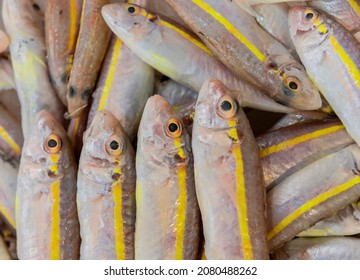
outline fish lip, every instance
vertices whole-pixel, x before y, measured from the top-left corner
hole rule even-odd
[[[101,9],[101,13],[105,20],[106,17],[108,20],[114,18],[115,18],[116,15],[114,11],[113,10],[113,6],[118,6],[117,4],[113,3],[112,4],[108,4],[103,6]]]
[[[106,160],[101,159],[91,156],[91,160],[86,164],[87,166],[88,167],[96,169],[105,169],[114,168],[118,165],[117,164],[116,162],[112,163],[109,161],[105,159]],[[100,165],[92,163],[91,161],[101,161],[106,163],[104,165]]]
[[[111,184],[115,182],[116,181],[112,179],[112,176],[117,173],[115,172],[114,171],[115,166],[99,166],[87,163],[83,168],[79,168],[78,172],[84,177],[88,179],[89,181],[100,184]],[[100,173],[105,177],[109,180],[104,182],[103,178],[99,178],[99,176],[96,176]],[[106,170],[108,169],[112,175],[110,176],[104,176],[107,174],[106,173],[101,171]],[[96,172],[93,172],[89,173],[89,170],[94,171]]]

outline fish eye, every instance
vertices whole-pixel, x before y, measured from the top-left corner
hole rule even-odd
[[[119,143],[115,140],[114,140],[110,142],[110,148],[113,150],[117,150],[119,147]]]
[[[180,122],[177,118],[172,118],[170,119],[169,119],[165,128],[165,132],[167,135],[168,136],[172,138],[177,138],[181,136],[182,130],[182,126]]]
[[[317,14],[314,10],[310,9],[306,9],[304,13],[304,18],[305,16],[306,21],[311,22],[315,21],[317,18]]]
[[[124,141],[123,139],[115,135],[111,137],[110,138],[106,143],[106,148],[105,146],[106,152],[110,155],[117,156],[121,154],[124,148]]]
[[[297,78],[293,77],[289,77],[284,80],[284,82],[285,86],[289,89],[296,92],[297,91],[299,90],[300,86],[300,82]]]
[[[141,12],[141,8],[139,6],[132,4],[126,4],[126,8],[129,13],[135,15],[139,14]]]
[[[218,115],[223,118],[228,119],[234,117],[236,114],[238,109],[238,105],[235,99],[228,95],[226,95],[219,99],[218,104],[216,110]]]
[[[61,140],[57,135],[53,134],[52,134],[45,140],[44,147],[45,151],[52,154],[57,153],[60,151],[61,145]]]

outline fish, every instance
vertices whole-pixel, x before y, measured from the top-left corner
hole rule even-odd
[[[1,176],[0,185],[0,215],[14,233],[16,228],[15,215],[15,202],[16,194],[17,178],[19,167],[19,163],[5,157],[0,150],[0,178]]]
[[[360,31],[360,1],[358,0],[313,0],[308,2],[308,5],[331,16],[337,20],[340,24],[346,28],[346,29],[354,34]]]
[[[10,60],[4,57],[0,57],[0,95],[2,94],[1,92],[3,91],[15,89],[15,83],[12,66]],[[1,38],[0,36],[0,40],[1,42]],[[1,33],[0,35],[1,37]]]
[[[0,177],[0,215],[14,232],[16,228],[15,215],[15,203],[17,180],[19,165],[23,142],[22,132],[19,120],[17,120],[8,112],[4,106],[0,102]]]
[[[0,103],[1,103],[3,107],[5,107],[9,114],[11,114],[19,123],[20,125],[21,121],[21,110],[20,103],[16,90],[8,90],[0,92]],[[20,129],[21,131],[21,126]]]
[[[287,243],[281,248],[274,252],[274,259],[279,260],[358,260],[360,257],[360,239],[353,237],[324,237],[322,238],[297,238]]]
[[[134,242],[135,220],[135,187],[136,183],[135,164],[135,153],[127,135],[120,123],[110,111],[104,110],[96,113],[90,126],[84,134],[84,144],[79,161],[77,201],[82,240],[80,254],[81,259],[123,260],[128,259],[134,259]]]
[[[144,8],[149,11],[153,13],[161,15],[162,17],[166,17],[167,22],[168,21],[172,21],[177,24],[181,26],[186,26],[186,24],[180,16],[163,0],[155,0],[157,1],[149,0],[128,0],[127,3],[132,4],[134,4]]]
[[[97,84],[96,89],[93,94],[93,99],[90,111],[90,116],[87,122],[87,127],[89,127],[96,111],[108,110],[118,119],[128,135],[131,141],[136,137],[138,127],[140,122],[141,116],[147,100],[153,94],[154,82],[154,69],[145,63],[132,52],[117,36],[113,35],[110,45],[105,58],[103,64]]]
[[[303,231],[309,228],[316,223],[335,214],[337,212],[351,203],[357,201],[360,195],[360,173],[358,169],[360,162],[360,152],[359,147],[355,144],[351,145],[336,152],[326,156],[308,165],[285,179],[267,193],[267,224],[268,232],[267,237],[271,253]]]
[[[289,6],[285,3],[277,3],[273,4],[261,4],[253,6],[253,8],[257,14],[256,19],[259,24],[270,34],[282,44],[289,50],[293,57],[297,59],[297,54],[290,35],[288,25],[288,18]]]
[[[14,1],[10,0],[3,0],[3,6],[2,13],[5,27],[11,41],[9,46],[16,87],[21,106],[22,129],[24,137],[26,138],[38,112],[44,109],[48,110],[59,122],[63,121],[64,108],[51,85],[46,60],[46,51],[44,35],[43,24],[41,19],[31,5],[31,1],[23,0]]]
[[[347,206],[339,211],[331,217],[327,219],[320,221],[310,228],[298,234],[297,236],[302,237],[313,237],[336,236],[340,236],[355,235],[360,233],[360,211],[359,204],[355,202]]]
[[[0,156],[7,160],[19,163],[21,155],[23,143],[24,139],[23,138],[21,126],[19,121],[0,103]]]
[[[79,259],[80,244],[79,223],[76,202],[76,184],[77,168],[67,133],[49,111],[41,110],[38,114],[28,136],[25,140],[20,163],[17,185],[16,204],[17,252],[20,260],[31,259]]]
[[[10,229],[6,223],[4,223],[0,218],[0,229],[1,235],[6,246],[7,250],[12,260],[18,260],[18,259],[16,251],[16,236],[15,232]]]
[[[195,91],[172,80],[167,80],[157,85],[157,94],[165,98],[170,104],[176,112],[176,113],[185,125],[186,129],[191,136],[192,133],[192,128],[193,118],[195,111],[195,107],[198,95],[198,92]]]
[[[79,33],[68,85],[67,98],[68,110],[65,115],[65,118],[73,118],[79,116],[80,112],[88,105],[89,99],[94,89],[99,71],[111,38],[111,31],[107,26],[101,14],[102,7],[110,2],[110,0],[84,0],[83,3],[81,16]]]
[[[83,0],[49,0],[46,6],[45,17],[45,34],[47,54],[47,60],[52,84],[58,96],[65,106],[67,106],[67,87],[72,66],[79,30],[81,13]]]
[[[200,247],[200,235],[201,219],[195,191],[193,160],[190,137],[184,128],[184,125],[175,113],[166,99],[158,95],[148,98],[139,127],[136,158],[136,214],[135,237],[135,259],[162,260],[197,259]]]
[[[301,124],[297,124],[266,133],[261,136],[257,137],[257,142],[259,146],[261,161],[265,180],[265,184],[268,191],[286,178],[300,169],[321,158],[344,148],[354,143],[353,139],[348,135],[344,127],[338,119],[321,121],[313,121],[309,123]]]
[[[47,5],[48,0],[30,0],[29,2],[31,3],[34,10],[40,15],[42,15],[43,18],[44,16],[46,11]]]
[[[8,36],[5,32],[4,30],[0,29],[0,53],[4,52],[8,47],[10,43],[10,40]]]
[[[242,96],[243,102],[251,106],[265,110],[280,112],[286,112],[293,111],[289,108],[277,103],[260,90],[255,88],[234,75],[220,62],[214,57],[212,53],[205,45],[185,31],[160,18],[160,16],[151,13],[137,5],[124,3],[122,4],[117,3],[106,5],[102,9],[102,14],[106,22],[112,31],[138,56],[148,64],[166,76],[198,92],[203,84],[208,78],[213,77],[219,79],[229,88],[238,90]]]
[[[311,8],[303,7],[292,7],[289,13],[289,24],[291,36],[299,56],[313,82],[317,86],[336,114],[345,126],[347,131],[357,144],[360,144],[360,114],[358,109],[360,105],[360,43],[355,39],[353,35],[338,23],[321,13]],[[343,72],[343,76],[338,74]]]
[[[155,90],[157,94],[165,98],[175,110],[177,110],[184,105],[188,103],[196,103],[198,96],[198,92],[197,92],[170,79],[165,81],[161,82],[156,85],[156,90]]]
[[[285,115],[276,122],[268,131],[269,132],[277,130],[286,127],[296,124],[303,123],[307,123],[311,122],[315,120],[324,120],[333,119],[334,117],[324,112],[318,111],[299,111],[292,114],[287,114]]]
[[[254,5],[265,4],[272,4],[288,2],[289,6],[290,5],[294,2],[297,3],[304,1],[308,1],[306,0],[261,0],[234,0],[235,3],[242,9],[250,15],[255,16],[253,17],[259,16],[256,12],[253,7]]]
[[[0,260],[11,260],[11,258],[9,252],[8,253],[6,245],[1,235],[0,236]]]
[[[203,0],[182,1],[178,0],[165,0],[177,12],[206,45],[224,65],[234,73],[255,85],[260,87],[272,98],[279,103],[298,110],[315,110],[320,108],[322,104],[319,92],[310,79],[301,63],[297,61],[285,47],[259,26],[254,18],[246,13],[231,1]]]
[[[205,243],[205,252],[207,259],[269,259],[269,254],[266,236],[266,224],[265,189],[263,175],[256,141],[247,118],[231,92],[219,80],[209,79],[203,86],[200,92],[196,106],[193,126],[192,145],[194,156],[195,181],[196,191],[202,218]]]

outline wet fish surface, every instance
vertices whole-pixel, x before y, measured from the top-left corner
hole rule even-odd
[[[205,242],[205,252],[207,259],[269,259],[266,237],[265,206],[265,190],[261,165],[258,153],[258,148],[249,124],[244,113],[226,87],[219,81],[211,79],[204,84],[200,92],[196,107],[193,128],[192,143],[194,155],[196,191],[203,223]]]
[[[219,60],[240,77],[262,88],[275,100],[284,105],[301,110],[315,110],[321,106],[320,94],[307,75],[304,68],[291,54],[285,47],[266,32],[257,24],[256,20],[241,9],[234,3],[230,1],[204,0],[181,1],[177,0],[166,0],[177,12],[203,41]]]
[[[4,0],[2,14],[7,33],[10,37],[11,41],[9,46],[17,91],[21,105],[22,129],[25,138],[36,117],[37,113],[44,109],[48,110],[61,124],[64,110],[64,109],[55,92],[51,85],[46,62],[46,51],[43,24],[42,20],[33,8],[30,1],[24,0],[15,1],[9,0]]]
[[[290,9],[289,20],[290,33],[299,56],[310,76],[325,98],[329,103],[346,128],[349,134],[355,141],[358,145],[360,142],[360,116],[359,112],[360,104],[360,43],[355,39],[353,35],[338,23],[325,15],[311,8],[303,7],[294,7]],[[338,74],[343,72],[343,76]]]
[[[16,225],[17,229],[17,250],[19,259],[78,259],[80,244],[79,224],[76,203],[76,165],[68,136],[62,127],[48,111],[41,111],[36,118],[31,131],[25,141],[20,166],[17,185]]]
[[[78,188],[77,195],[77,202],[82,238],[80,259],[92,259],[115,260],[134,259],[134,243],[135,221],[135,185],[136,181],[135,168],[135,153],[126,133],[116,118],[109,111],[105,110],[96,113],[92,123],[84,135],[84,144],[80,159],[77,184]]]
[[[135,259],[196,259],[200,248],[200,228],[201,224],[200,213],[196,197],[193,166],[193,159],[190,138],[181,121],[176,115],[168,102],[162,96],[156,95],[148,99],[139,128],[136,159],[137,180],[136,185],[136,209],[135,254]]]
[[[277,250],[274,254],[274,259],[283,260],[358,260],[360,257],[360,239],[352,237],[324,237],[322,238],[298,238],[291,241],[285,244],[281,249]]]

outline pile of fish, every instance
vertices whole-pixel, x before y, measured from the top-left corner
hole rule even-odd
[[[0,259],[328,259],[360,259],[360,0],[320,0],[298,1],[270,0],[146,0],[117,1],[102,0],[1,0],[0,29]]]

